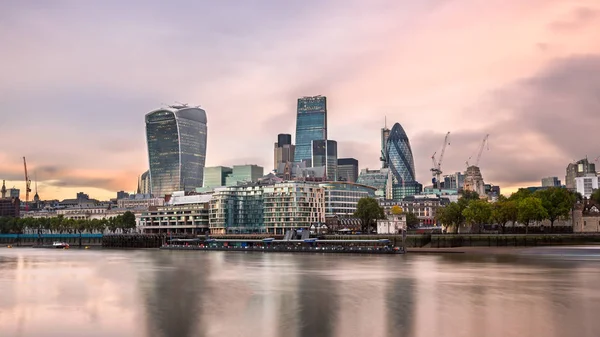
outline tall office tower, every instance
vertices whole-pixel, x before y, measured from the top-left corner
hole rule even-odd
[[[351,158],[339,158],[338,161],[338,180],[352,182],[356,182],[358,178],[358,160]]]
[[[291,144],[291,134],[278,134],[278,141],[274,145],[274,170],[278,169],[280,163],[294,162],[294,158],[295,146]]]
[[[326,177],[328,181],[337,181],[338,158],[337,157],[337,142],[333,140],[312,140],[312,146],[311,157],[312,167],[325,167]]]
[[[294,160],[300,162],[311,159],[311,148],[313,140],[327,140],[327,110],[326,97],[322,96],[315,96],[313,97],[303,97],[298,99],[297,108],[296,133],[295,151]],[[313,162],[312,166],[316,166]]]
[[[386,159],[393,176],[393,199],[398,200],[408,196],[420,193],[423,187],[415,179],[415,172],[414,161],[412,152],[407,134],[399,123],[394,123],[387,141],[386,150]]]
[[[389,137],[390,133],[390,129],[387,128],[387,119],[384,125],[384,126],[381,130],[381,145],[380,156],[381,166],[382,168],[386,168],[388,167],[387,154],[387,141]]]
[[[205,164],[207,136],[207,120],[206,113],[202,108],[185,105],[174,105],[150,112],[145,116],[150,178],[150,193],[157,197],[161,197],[172,192],[184,190],[190,191],[203,186],[203,171]]]
[[[138,179],[138,188],[137,193],[140,194],[150,194],[150,185],[149,172],[147,169]]]

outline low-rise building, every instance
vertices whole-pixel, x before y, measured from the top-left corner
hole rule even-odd
[[[600,205],[588,200],[576,205],[573,214],[573,233],[600,233]]]
[[[209,232],[209,215],[211,194],[195,195],[187,195],[183,192],[175,192],[170,197],[168,202],[161,206],[153,206],[141,214],[139,224],[139,230],[143,233],[162,233],[185,234],[203,234]]]
[[[117,200],[117,207],[125,209],[146,209],[152,206],[163,206],[165,201],[164,202],[164,198],[154,198],[149,194],[134,194],[136,195],[131,195],[127,198]]]
[[[391,208],[396,205],[402,208],[403,212],[408,213],[413,213],[420,221],[421,225],[430,226],[436,224],[436,219],[437,209],[451,203],[448,199],[443,197],[441,198],[434,194],[430,195],[416,195],[407,197],[400,201],[388,200],[380,200],[380,206],[384,208],[384,212],[387,214],[391,214]]]
[[[406,215],[403,214],[399,215],[390,215],[385,219],[381,219],[377,220],[377,234],[402,234],[402,232],[406,227]]]
[[[279,183],[269,186],[265,186],[263,190],[264,210],[264,221],[267,233],[272,234],[284,234],[287,229],[309,229],[311,225],[320,226],[325,223],[324,196],[324,189],[313,183],[307,182],[294,181]]]

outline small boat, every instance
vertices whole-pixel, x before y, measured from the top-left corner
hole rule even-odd
[[[60,242],[56,241],[57,242],[53,242],[53,247],[56,248],[62,248],[67,249],[69,248],[69,244],[64,242]]]

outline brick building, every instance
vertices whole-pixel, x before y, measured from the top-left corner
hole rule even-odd
[[[0,217],[19,217],[20,215],[20,199],[16,197],[10,198],[11,197],[7,198],[1,198],[0,201]]]

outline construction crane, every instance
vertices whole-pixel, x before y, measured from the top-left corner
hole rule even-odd
[[[441,186],[440,179],[442,172],[441,167],[445,151],[447,145],[449,145],[449,138],[450,132],[447,132],[446,136],[445,137],[440,156],[438,160],[436,160],[435,156],[437,152],[434,152],[434,153],[431,158],[432,158],[432,163],[433,167],[431,169],[432,174],[434,177],[434,184],[437,184],[438,189],[441,190]]]
[[[476,164],[472,165],[477,167],[481,158],[483,150],[485,146],[488,142],[489,134],[486,134],[486,135],[483,140],[479,149],[477,158],[475,163]],[[469,167],[469,160],[473,157],[471,156],[466,162],[466,166]],[[487,149],[489,150],[489,143]]]
[[[29,194],[31,191],[31,180],[29,179],[26,162],[26,158],[24,156],[23,158],[25,175],[25,180],[26,186],[25,190],[26,194],[25,203],[25,211],[28,211],[29,209]]]

